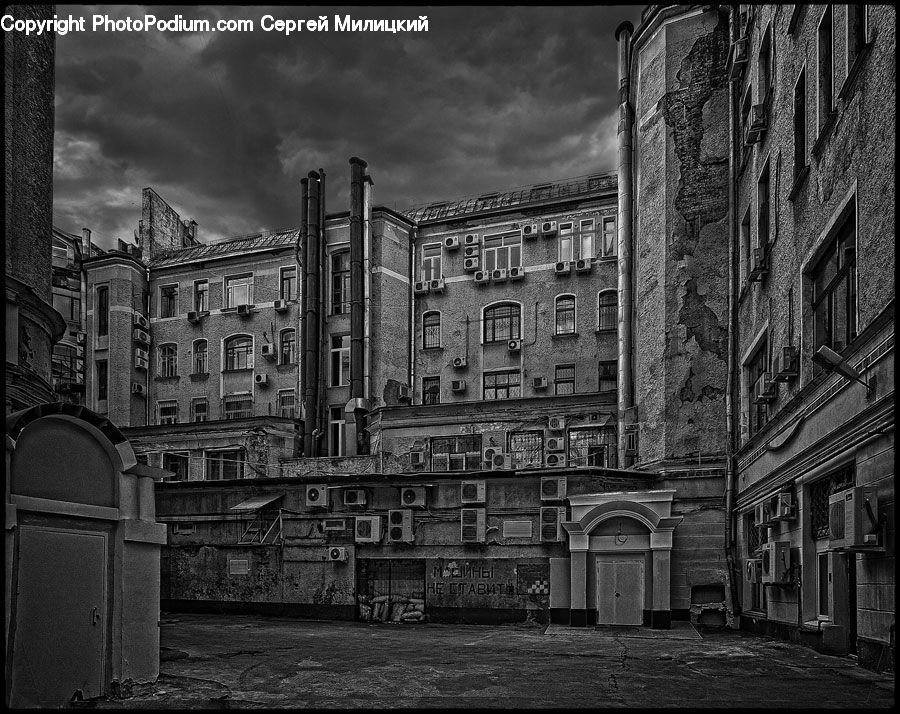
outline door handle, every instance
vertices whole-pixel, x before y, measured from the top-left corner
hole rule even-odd
[[[100,617],[99,609],[96,606],[91,608],[91,625],[94,626],[98,624]]]

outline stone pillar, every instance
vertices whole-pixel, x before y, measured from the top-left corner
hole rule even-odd
[[[570,592],[570,626],[587,626],[587,605],[586,601],[587,591],[587,550],[571,551]]]

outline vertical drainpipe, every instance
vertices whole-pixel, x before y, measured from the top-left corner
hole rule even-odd
[[[305,375],[306,413],[304,446],[306,456],[317,456],[316,439],[318,434],[317,417],[318,413],[319,347],[318,337],[319,333],[319,237],[318,233],[319,193],[319,175],[315,172],[309,172],[306,230],[306,258],[307,296],[305,300],[305,323],[304,328],[306,336]]]
[[[363,176],[367,163],[356,157],[351,157],[350,162],[351,176],[350,199],[350,298],[351,337],[350,354],[350,399],[364,398],[364,313],[363,304],[364,294],[363,257]]]
[[[301,181],[300,226],[295,254],[300,274],[300,298],[301,308],[300,313],[299,346],[300,353],[299,386],[299,394],[301,406],[300,412],[304,422],[303,443],[303,454],[308,456],[309,450],[307,439],[309,417],[306,388],[307,382],[305,374],[309,356],[307,352],[306,329],[307,320],[306,313],[308,294],[308,247],[307,243],[308,179],[304,177]]]
[[[415,394],[415,365],[414,361],[415,349],[415,323],[414,265],[415,247],[418,229],[414,226],[409,229],[408,275],[409,279],[408,298],[408,311],[409,337],[408,344],[408,383],[411,395]],[[468,360],[468,331],[466,337],[467,350],[466,357]],[[414,397],[410,398],[410,403],[414,402]]]
[[[618,313],[617,318],[618,336],[618,451],[620,468],[632,465],[632,457],[626,458],[626,425],[632,422],[631,408],[634,404],[632,358],[632,323],[633,319],[632,296],[632,223],[633,183],[632,160],[633,111],[629,101],[630,87],[629,83],[632,24],[626,21],[620,24],[615,33],[619,46],[618,62],[619,88],[619,120],[617,130],[617,182],[618,204],[617,236],[618,260]]]
[[[319,377],[317,387],[317,391],[316,450],[317,455],[324,455],[327,451],[327,440],[323,449],[321,442],[327,438],[328,405],[326,397],[325,384],[327,348],[327,259],[327,238],[325,230],[325,171],[319,168],[319,214],[318,218],[319,240],[319,261],[317,268],[319,279],[319,291],[317,304],[319,311],[319,332],[318,347]]]

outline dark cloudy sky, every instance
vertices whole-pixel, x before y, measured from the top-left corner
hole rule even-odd
[[[213,6],[169,7],[57,6],[57,15],[85,16],[89,27],[92,14],[139,18],[148,11],[160,18],[254,19],[252,33],[100,32],[70,33],[57,39],[54,223],[70,233],[89,226],[97,243],[110,248],[118,237],[131,241],[139,219],[142,187],[151,186],[185,217],[197,220],[202,240],[295,226],[298,215],[299,179],[318,167],[327,171],[329,212],[347,209],[348,159],[355,154],[366,160],[375,185],[375,203],[397,207],[614,169],[617,80],[614,29],[627,18],[637,25],[642,6],[490,7],[317,8]],[[429,18],[429,32],[383,33],[336,32],[334,13],[360,18]],[[280,18],[329,16],[329,31],[286,36],[258,28],[265,13]]]

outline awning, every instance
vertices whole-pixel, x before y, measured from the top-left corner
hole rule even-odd
[[[281,494],[256,496],[245,500],[234,506],[229,510],[248,511],[256,511],[284,497],[284,493]]]

